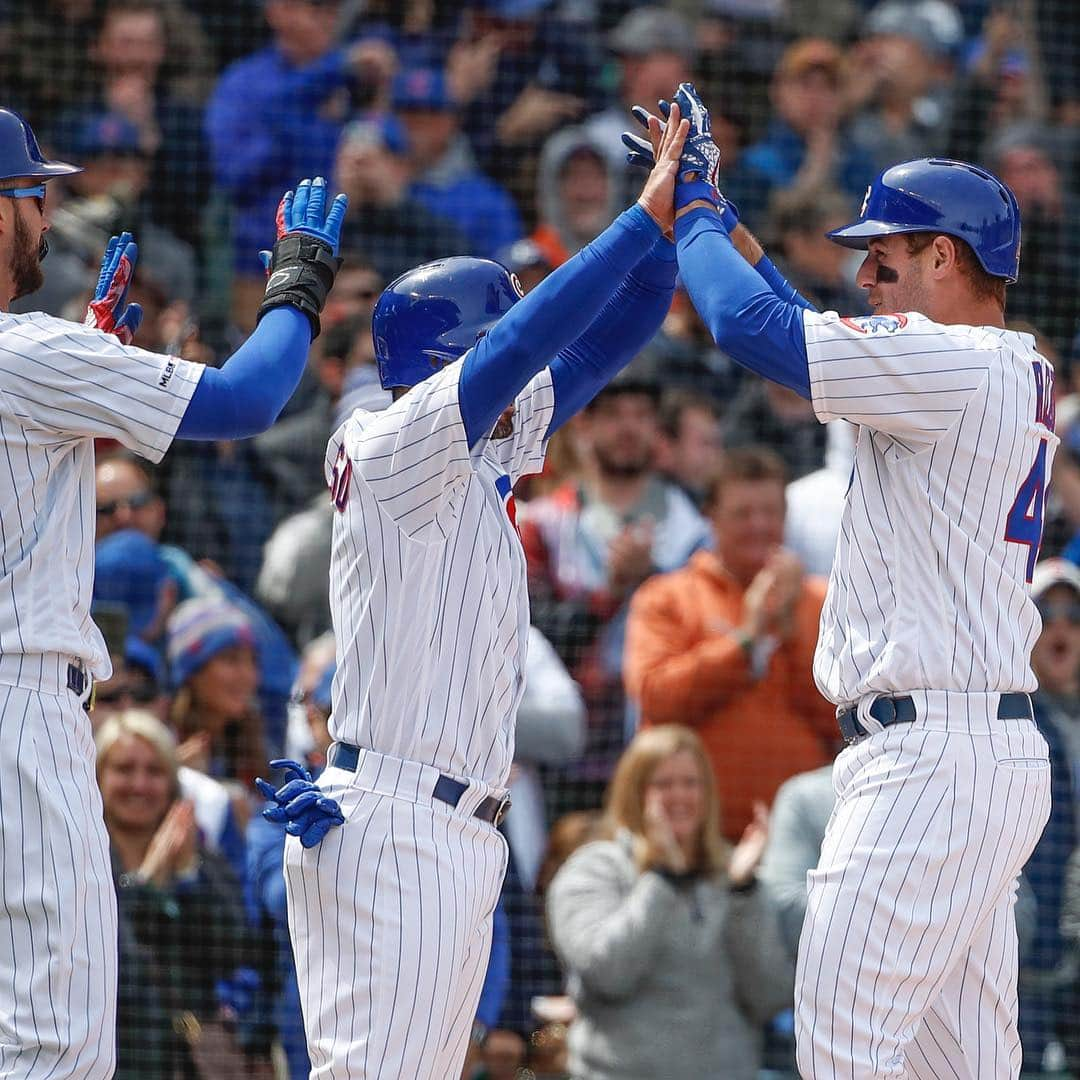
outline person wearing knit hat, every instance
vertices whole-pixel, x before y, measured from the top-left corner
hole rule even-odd
[[[244,612],[225,600],[211,597],[196,597],[177,605],[166,625],[166,653],[172,686],[176,692],[170,710],[170,722],[180,742],[179,753],[183,763],[248,786],[264,758],[262,720],[255,706],[259,677],[254,629]]]

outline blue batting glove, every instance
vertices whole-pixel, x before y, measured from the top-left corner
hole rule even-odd
[[[263,817],[272,823],[284,825],[289,834],[299,837],[305,847],[313,846],[322,840],[330,828],[343,824],[344,817],[337,801],[323,793],[315,783],[308,769],[298,762],[287,759],[276,759],[271,762],[271,767],[291,773],[293,777],[278,789],[259,777],[255,782],[260,792],[273,804],[262,811]]]
[[[142,321],[143,313],[141,306],[136,303],[128,304],[127,299],[138,255],[138,249],[129,232],[111,238],[106,248],[93,297],[87,309],[84,324],[114,335],[125,345],[130,344]]]
[[[339,194],[334,197],[328,212],[324,212],[326,207],[326,180],[320,176],[310,180],[302,180],[294,192],[287,192],[279,206],[277,218],[278,239],[290,232],[298,232],[313,236],[330,246],[334,255],[338,255],[341,231],[348,202],[347,195]]]
[[[675,205],[677,209],[699,199],[710,201],[719,208],[721,198],[718,187],[718,177],[722,153],[712,138],[709,112],[692,83],[683,82],[674,96],[682,117],[689,120],[690,125],[680,162],[679,181],[676,186]]]

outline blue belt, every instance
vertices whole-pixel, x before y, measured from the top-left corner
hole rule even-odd
[[[456,808],[469,786],[468,784],[441,773],[432,790],[432,797]],[[331,745],[327,757],[328,765],[351,772],[356,772],[362,749],[352,745],[336,742]],[[489,796],[484,798],[474,811],[472,816],[496,826],[500,824],[512,804],[509,796],[500,799],[493,796]]]
[[[875,699],[869,709],[870,716],[884,727],[902,723],[911,723],[917,718],[914,700],[909,696],[894,697],[882,696]],[[997,713],[997,719],[1033,719],[1032,699],[1027,693],[1011,692],[1000,695]],[[856,706],[837,714],[839,726],[846,743],[851,745],[870,734],[859,721]]]

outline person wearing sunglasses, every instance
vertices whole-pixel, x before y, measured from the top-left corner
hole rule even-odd
[[[139,249],[129,233],[110,241],[83,325],[37,312],[11,314],[11,303],[41,287],[49,226],[46,195],[48,184],[81,171],[79,166],[45,157],[29,124],[13,110],[0,107],[0,461],[0,753],[5,765],[0,797],[0,948],[0,1071],[5,1077],[104,1080],[115,1071],[117,972],[117,913],[100,795],[97,789],[88,706],[92,680],[107,680],[112,670],[104,639],[90,616],[94,566],[95,512],[94,438],[108,438],[157,463],[175,439],[230,440],[259,433],[272,425],[300,378],[340,261],[337,256],[347,199],[330,197],[324,179],[304,180],[282,198],[275,222],[266,220],[267,238],[277,235],[271,251],[250,253],[255,266],[260,257],[269,274],[254,333],[217,369],[132,345],[143,312],[127,298]]]

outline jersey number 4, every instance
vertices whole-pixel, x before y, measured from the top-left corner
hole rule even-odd
[[[1026,545],[1028,549],[1026,581],[1031,582],[1041,543],[1044,524],[1044,511],[1046,484],[1047,440],[1042,439],[1030,471],[1020,487],[1014,502],[1006,518],[1004,539],[1008,542]]]

